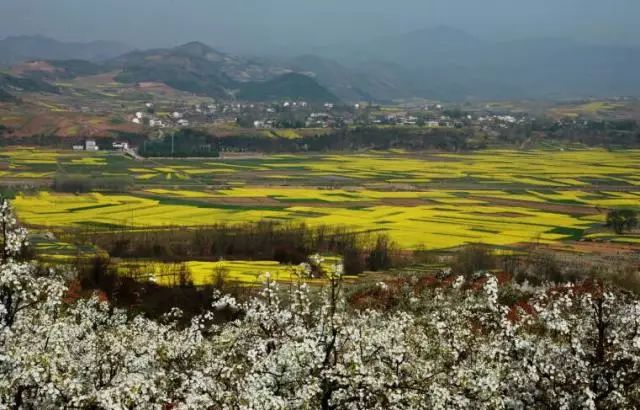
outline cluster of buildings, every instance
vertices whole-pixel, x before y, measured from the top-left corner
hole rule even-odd
[[[85,140],[84,144],[77,144],[72,146],[73,150],[78,151],[85,151],[92,152],[99,151],[99,148],[95,140],[92,140],[88,139],[86,140]]]
[[[76,144],[72,146],[72,150],[79,151],[96,152],[100,150],[100,149],[96,141],[92,139],[88,139],[82,144]],[[119,142],[112,142],[112,149],[118,151],[128,151],[130,148],[129,143],[125,141]]]
[[[162,118],[160,118],[153,114],[147,112],[137,111],[132,120],[133,123],[141,125],[147,125],[153,128],[182,127],[188,127],[190,124],[189,120],[184,118],[184,113],[176,111]]]
[[[360,104],[346,105],[337,105],[330,102],[310,104],[305,101],[285,100],[280,102],[266,103],[205,103],[192,105],[177,103],[157,109],[153,103],[145,103],[146,110],[136,112],[132,117],[131,122],[153,128],[174,128],[200,126],[237,124],[243,127],[260,129],[283,128],[329,128],[356,125],[384,125],[435,128],[459,128],[471,125],[479,125],[504,128],[521,123],[526,120],[511,115],[487,111],[467,113],[447,111],[441,104],[422,105],[402,110],[387,110],[383,108]]]

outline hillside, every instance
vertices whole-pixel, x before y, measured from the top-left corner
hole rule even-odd
[[[88,76],[102,74],[110,69],[101,64],[83,60],[51,60],[47,61],[39,60],[34,60],[14,66],[11,71],[15,75],[36,80],[53,81],[73,79],[82,76]]]
[[[376,99],[371,93],[373,87],[369,87],[366,79],[358,75],[352,70],[333,60],[313,55],[303,55],[292,59],[289,63],[294,70],[304,73],[316,79],[319,83],[341,99],[347,101],[358,101]]]
[[[336,97],[310,77],[294,73],[275,64],[269,64],[224,53],[198,42],[194,42],[173,48],[132,52],[106,62],[108,67],[122,70],[115,80],[125,83],[160,82],[179,90],[219,98],[230,98],[235,91],[238,98],[255,101],[262,101],[286,98],[298,98],[313,101],[335,101]]]
[[[15,97],[6,91],[0,88],[0,102],[11,102],[15,101]]]
[[[336,102],[338,98],[312,78],[303,74],[293,73],[289,73],[264,82],[252,82],[241,85],[240,90],[236,96],[240,99],[250,101],[263,101],[287,99],[302,100],[306,100],[310,102]]]
[[[84,43],[74,42],[63,42],[42,36],[13,36],[0,40],[0,65],[10,66],[32,60],[60,60],[77,59],[91,61],[100,61],[109,59],[122,54],[130,50],[131,48],[121,43],[106,41],[97,41]]]
[[[58,88],[46,82],[35,79],[18,77],[7,74],[0,73],[0,89],[9,94],[13,91],[32,92],[38,92],[57,93],[59,92]]]
[[[222,67],[226,59],[225,55],[198,43],[191,43],[187,45],[170,49],[158,49],[143,51],[135,51],[108,61],[106,65],[112,68],[122,70],[116,78],[117,81],[125,83],[160,82],[179,90],[221,98],[227,95],[227,89],[234,88],[235,81],[225,74]]]

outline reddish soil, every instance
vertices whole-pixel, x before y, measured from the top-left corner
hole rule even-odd
[[[52,73],[58,70],[47,62],[43,61],[32,61],[12,67],[11,72],[13,74],[19,76],[29,72],[43,72]]]
[[[46,134],[52,134],[64,137],[71,136],[84,136],[97,137],[109,135],[112,131],[139,132],[141,127],[133,123],[111,124],[108,117],[90,116],[81,113],[69,112],[56,112],[44,110],[40,110],[35,112],[30,112],[28,116],[20,116],[21,118],[5,123],[14,129],[13,135],[20,137],[28,137],[33,135]]]
[[[434,202],[426,199],[412,198],[402,199],[404,198],[385,198],[378,201],[380,205],[390,206],[407,207],[413,207],[422,206],[430,204],[434,204]]]
[[[617,243],[591,242],[572,242],[566,242],[548,245],[549,248],[555,251],[567,251],[583,253],[591,255],[606,256],[620,256],[636,254],[640,251],[640,246],[636,245]]]
[[[513,212],[507,212],[487,213],[483,213],[477,212],[475,213],[470,213],[470,215],[472,215],[480,217],[500,217],[513,218],[517,218],[522,217],[527,215],[519,213]]]

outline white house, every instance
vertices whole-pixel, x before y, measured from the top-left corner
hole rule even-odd
[[[189,121],[185,119],[179,119],[177,122],[178,125],[181,126],[189,126]]]
[[[142,123],[141,119],[136,117],[137,118],[133,118],[132,122],[136,124],[142,124]]]
[[[161,120],[157,119],[151,119],[149,122],[149,126],[154,127],[158,127],[162,128],[165,126],[163,122]]]
[[[179,112],[176,111],[171,114],[172,118],[177,119],[179,119],[183,117],[183,114]]]
[[[95,140],[86,140],[85,143],[85,150],[88,151],[98,151],[99,149],[99,148],[96,143]]]
[[[144,117],[144,113],[140,112],[136,112],[135,115],[136,118],[141,119]]]
[[[74,145],[72,146],[73,150],[78,151],[83,151],[84,149],[84,145]]]
[[[128,142],[114,142],[112,145],[113,149],[120,150],[124,151],[129,149],[129,147]]]

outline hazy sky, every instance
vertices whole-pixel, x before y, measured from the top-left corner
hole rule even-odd
[[[334,0],[0,0],[0,37],[22,34],[41,34],[64,40],[84,41],[102,39],[121,41],[137,47],[166,46],[197,40],[231,51],[242,52],[270,51],[279,47],[290,47],[300,51],[309,46],[332,44],[347,39],[356,40],[368,36],[393,34],[441,25],[453,26],[485,38],[569,37],[595,43],[640,45],[640,1],[634,0]]]

